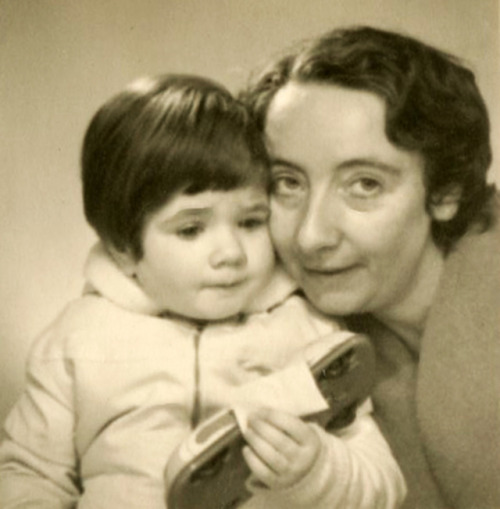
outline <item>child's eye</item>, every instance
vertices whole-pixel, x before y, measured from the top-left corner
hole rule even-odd
[[[188,225],[180,228],[176,230],[176,235],[184,239],[193,239],[200,235],[204,230],[203,226],[200,224],[194,224],[192,225]]]
[[[262,216],[263,217],[250,217],[243,220],[239,222],[239,226],[243,228],[251,230],[259,228],[263,226],[267,225],[268,221],[267,215],[266,217]]]

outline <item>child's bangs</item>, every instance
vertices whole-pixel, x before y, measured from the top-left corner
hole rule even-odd
[[[261,186],[267,191],[269,186],[269,179],[267,163],[253,154],[250,147],[241,139],[214,140],[206,147],[201,146],[191,154],[190,163],[186,168],[186,173],[190,178],[190,184],[186,187],[185,192],[190,193],[195,193],[207,190],[220,190],[225,191],[252,185]]]
[[[189,194],[193,194],[209,190],[230,190],[251,185],[261,186],[268,192],[270,181],[267,158],[263,144],[257,136],[242,131],[241,126],[235,126],[223,121],[209,130],[205,129],[201,126],[196,130],[180,136],[169,137],[164,141],[165,158],[163,162],[166,170],[164,174],[169,182],[168,186]]]

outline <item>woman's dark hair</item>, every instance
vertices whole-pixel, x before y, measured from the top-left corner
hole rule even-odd
[[[139,260],[142,256],[142,232],[146,219],[178,192],[194,194],[209,190],[230,190],[248,185],[260,185],[269,190],[268,160],[261,134],[244,106],[219,84],[200,77],[187,75],[165,75],[140,79],[105,103],[93,117],[85,134],[81,159],[84,209],[87,220],[104,242],[120,251],[129,251]]]
[[[241,94],[241,98],[251,110],[261,130],[265,128],[267,110],[276,92],[289,82],[328,84],[375,93],[386,102],[386,134],[389,140],[400,148],[418,152],[424,156],[427,209],[451,191],[460,193],[459,209],[454,218],[446,222],[433,221],[432,231],[435,244],[447,252],[462,235],[475,224],[486,230],[491,223],[494,186],[487,184],[486,175],[492,159],[490,141],[488,113],[472,72],[463,66],[457,58],[404,35],[368,27],[355,27],[334,30],[293,50],[272,65]]]

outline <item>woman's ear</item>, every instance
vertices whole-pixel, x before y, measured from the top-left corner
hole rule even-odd
[[[454,218],[458,210],[462,191],[457,185],[451,189],[433,196],[430,205],[431,216],[434,220],[446,222]]]
[[[129,250],[124,251],[120,251],[111,246],[107,246],[108,252],[115,262],[126,275],[133,278],[136,274],[137,261],[136,259]]]

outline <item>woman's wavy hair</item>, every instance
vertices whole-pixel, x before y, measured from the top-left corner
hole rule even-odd
[[[454,218],[448,222],[433,221],[432,232],[435,243],[446,253],[462,235],[475,225],[487,230],[493,220],[493,202],[494,186],[487,183],[486,175],[492,159],[488,113],[475,81],[474,74],[455,57],[408,36],[369,27],[353,27],[334,30],[293,49],[271,65],[241,93],[241,98],[251,110],[261,130],[265,128],[267,110],[276,92],[289,82],[328,84],[375,93],[386,102],[386,135],[393,144],[404,149],[418,152],[424,156],[427,209],[449,193],[460,193],[459,210]]]
[[[142,258],[142,232],[147,219],[177,193],[194,194],[209,190],[225,191],[254,184],[263,186],[267,192],[271,188],[267,154],[261,133],[245,106],[220,85],[210,80],[198,76],[173,74],[139,79],[106,102],[96,113],[89,124],[84,138],[81,159],[84,209],[87,220],[104,242],[119,251],[128,251],[137,259]]]

